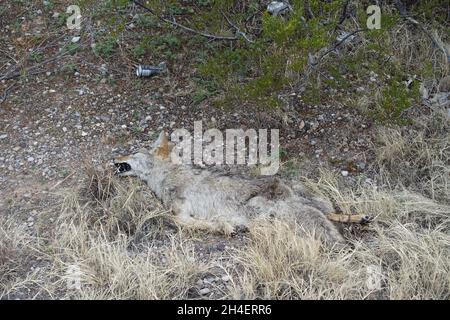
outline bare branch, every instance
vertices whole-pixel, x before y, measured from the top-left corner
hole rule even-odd
[[[429,37],[436,46],[437,47],[444,53],[448,61],[449,63],[450,61],[450,50],[443,42],[436,31],[431,31],[427,29],[424,25],[410,16],[408,16],[408,13],[406,7],[401,0],[395,0],[395,4],[401,16],[408,21],[417,26]]]
[[[369,29],[358,29],[348,34],[338,42],[330,49],[329,49],[323,54],[317,59],[320,60],[333,51],[350,37],[360,32],[366,31]]]
[[[441,39],[436,31],[431,31],[427,29],[419,22],[411,17],[405,17],[406,20],[412,23],[420,28],[432,41],[445,55],[448,61],[449,63],[450,61],[450,51],[445,45]]]
[[[142,8],[164,22],[172,25],[172,26],[180,28],[191,33],[193,33],[214,40],[229,40],[233,41],[239,39],[236,37],[224,36],[218,35],[214,35],[209,33],[196,30],[178,23],[174,18],[170,20],[161,16],[157,14],[151,9],[147,7],[138,1],[136,0],[132,0],[133,3]]]
[[[230,25],[231,26],[235,29],[237,34],[241,35],[247,42],[251,43],[255,42],[249,38],[248,37],[245,33],[241,31],[239,27],[238,27],[227,17],[223,11],[221,12],[224,17]]]
[[[10,91],[15,85],[15,83],[13,83],[13,84],[6,88],[3,94],[0,98],[0,104],[2,104],[6,99]]]

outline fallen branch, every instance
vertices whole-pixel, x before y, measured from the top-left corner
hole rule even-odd
[[[343,6],[341,15],[340,19],[337,24],[334,30],[335,32],[343,22],[347,19],[348,15],[348,6],[350,1],[348,0],[346,0]]]
[[[41,73],[41,71],[35,72],[30,72],[30,71],[49,63],[52,62],[56,61],[65,56],[70,51],[68,51],[64,53],[48,59],[41,62],[26,69],[24,73],[19,71],[12,74],[8,74],[1,77],[0,76],[0,81],[5,80],[10,80],[18,77],[22,75],[31,75],[39,73]]]
[[[23,66],[33,53],[38,52],[42,52],[46,49],[50,48],[55,47],[60,39],[67,35],[62,35],[57,37],[54,41],[44,46],[42,46],[44,42],[46,42],[49,38],[44,39],[40,44],[19,61],[16,61],[16,64],[10,68],[7,72],[0,76],[0,81],[5,80],[10,80],[18,77],[26,73],[26,75],[31,75],[40,73],[42,72],[30,72],[30,71],[49,63],[57,60],[61,58],[67,54],[72,52],[73,49],[60,53],[53,57],[36,64],[24,70],[25,67]]]
[[[173,26],[198,35],[208,38],[212,40],[238,40],[238,38],[236,37],[224,36],[219,35],[215,35],[205,32],[199,31],[183,25],[177,22],[176,21],[174,17],[170,20],[159,15],[151,9],[147,7],[138,1],[136,0],[130,0],[138,6],[142,8],[156,17],[160,20]]]
[[[14,82],[13,84],[9,86],[9,87],[5,89],[4,93],[0,98],[0,104],[1,104],[6,101],[7,97],[9,93],[16,84]]]
[[[411,17],[405,17],[406,20],[412,23],[420,28],[432,41],[445,55],[447,59],[448,62],[450,62],[450,49],[447,48],[435,30],[432,32],[427,29],[419,22]]]
[[[354,35],[360,32],[366,31],[369,29],[358,29],[348,34],[338,42],[330,49],[329,49],[323,54],[318,58],[318,61],[322,59],[327,55],[335,50],[339,46],[343,43],[349,38]]]
[[[424,25],[410,16],[409,17],[407,11],[406,7],[401,0],[395,0],[395,4],[401,16],[408,21],[417,26],[426,34],[439,49],[440,50],[444,53],[449,63],[450,61],[450,48],[446,47],[446,46],[443,42],[439,36],[436,31],[431,31],[424,27]]]
[[[255,42],[253,40],[249,39],[247,35],[243,32],[241,31],[239,27],[238,27],[227,17],[223,11],[221,12],[224,17],[230,25],[231,26],[235,29],[237,34],[241,35],[247,42],[251,43]]]

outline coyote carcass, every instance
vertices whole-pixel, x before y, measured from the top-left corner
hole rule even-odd
[[[166,135],[163,131],[151,150],[145,150],[132,155],[119,157],[113,161],[120,176],[136,176],[145,181],[150,188],[166,207],[171,208],[177,220],[182,224],[188,225],[199,228],[228,233],[247,227],[252,218],[259,217],[273,217],[282,218],[291,215],[306,230],[314,231],[317,235],[327,242],[342,242],[342,237],[334,225],[330,220],[345,222],[364,222],[368,218],[357,215],[347,216],[335,213],[330,202],[313,196],[300,184],[289,186],[276,177],[270,177],[248,178],[236,175],[231,175],[206,169],[197,169],[192,166],[175,164],[171,162],[170,151],[170,144]]]

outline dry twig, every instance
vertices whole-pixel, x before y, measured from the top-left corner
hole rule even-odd
[[[170,20],[159,15],[151,9],[147,7],[138,1],[134,0],[132,0],[136,5],[144,9],[156,17],[160,20],[173,26],[184,30],[188,32],[203,36],[212,40],[236,40],[239,38],[235,37],[227,36],[215,35],[205,32],[199,31],[183,25],[177,22],[174,17]]]

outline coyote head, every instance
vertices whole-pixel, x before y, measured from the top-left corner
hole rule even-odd
[[[142,150],[136,154],[125,156],[121,156],[114,159],[114,164],[116,168],[116,174],[127,176],[138,176],[146,172],[151,168],[152,168],[155,161],[170,161],[170,153],[173,146],[168,140],[167,134],[162,130],[157,140],[153,145],[150,151],[146,150]]]

